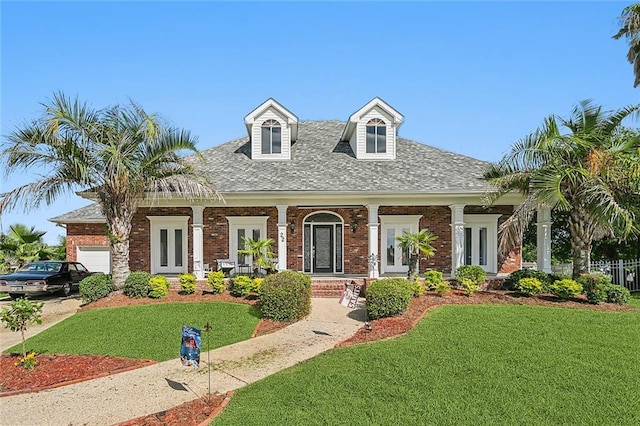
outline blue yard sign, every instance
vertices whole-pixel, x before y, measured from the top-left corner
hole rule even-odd
[[[182,339],[180,353],[180,358],[183,366],[195,368],[199,368],[201,341],[201,330],[187,326],[182,326]]]

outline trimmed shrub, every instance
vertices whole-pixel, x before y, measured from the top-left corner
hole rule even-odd
[[[422,296],[425,292],[425,288],[422,282],[418,280],[417,274],[414,280],[411,284],[411,288],[413,295],[413,297],[418,297]]]
[[[207,285],[214,294],[222,293],[226,289],[224,273],[221,270],[216,272],[209,272],[207,276]]]
[[[462,265],[456,270],[455,275],[456,280],[462,285],[462,280],[471,280],[479,286],[485,283],[486,277],[486,272],[480,266],[474,265]]]
[[[114,290],[111,275],[103,274],[94,274],[83,279],[79,284],[79,288],[81,299],[84,303],[90,303],[106,296]]]
[[[149,281],[150,291],[148,295],[151,298],[160,298],[164,297],[168,295],[170,284],[169,280],[165,277],[161,275],[157,275],[152,277],[151,277]]]
[[[311,307],[311,277],[295,271],[284,271],[276,274],[269,275],[264,279],[259,297],[263,318],[286,322],[293,322],[298,320],[309,314]]]
[[[545,287],[546,284],[551,284],[548,274],[542,271],[535,270],[531,269],[521,269],[511,273],[508,278],[504,281],[502,286],[504,290],[515,290],[520,280],[527,278],[535,278],[541,283],[542,287],[542,291]]]
[[[181,292],[184,294],[193,294],[196,289],[196,275],[189,273],[185,273],[178,276],[181,288]]]
[[[557,297],[564,300],[571,298],[576,296],[582,292],[582,285],[575,281],[571,279],[556,280],[548,289]]]
[[[587,297],[587,301],[592,304],[598,304],[607,301],[607,288],[612,285],[609,278],[602,274],[596,273],[591,274],[581,274],[577,281],[583,286],[583,291]]]
[[[532,296],[541,293],[543,290],[543,285],[541,281],[537,278],[533,277],[523,278],[516,283],[515,288],[519,292],[528,296]]]
[[[257,277],[252,280],[252,282],[251,291],[255,293],[259,294],[262,288],[264,282],[264,278],[258,277]]]
[[[626,287],[619,285],[613,285],[613,284],[607,287],[607,296],[606,301],[609,303],[614,303],[622,305],[627,303],[630,297],[630,291]]]
[[[130,273],[128,277],[126,278],[125,283],[123,290],[124,294],[130,297],[135,298],[147,297],[151,289],[149,283],[151,276],[148,272],[142,271],[136,271]]]
[[[462,280],[461,285],[465,293],[468,297],[471,297],[475,292],[479,290],[480,286],[480,285],[471,279],[465,278],[463,279]]]
[[[443,280],[436,284],[434,290],[436,291],[437,295],[441,297],[445,294],[451,290],[451,288],[449,282]]]
[[[368,286],[366,296],[366,306],[368,317],[374,319],[393,316],[405,311],[408,307],[413,293],[410,282],[403,278],[388,278],[375,281]]]
[[[247,296],[252,292],[253,286],[253,281],[250,277],[243,275],[236,275],[232,280],[230,286],[230,291],[231,295],[238,297],[243,296]]]
[[[425,287],[429,290],[435,290],[436,286],[443,281],[443,276],[442,272],[435,270],[429,270],[425,272],[425,279],[424,283]]]

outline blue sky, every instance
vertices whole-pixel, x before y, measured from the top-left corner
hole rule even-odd
[[[133,99],[150,112],[158,112],[176,126],[186,128],[198,137],[201,150],[245,135],[244,116],[269,97],[273,97],[302,119],[345,119],[375,96],[381,97],[406,117],[399,136],[485,160],[498,161],[511,144],[537,128],[545,116],[554,113],[565,117],[578,101],[588,98],[611,109],[638,102],[640,91],[632,87],[632,66],[626,62],[627,43],[610,38],[617,30],[619,12],[631,2],[292,2],[1,2],[1,132],[3,142],[15,127],[41,114],[40,103],[48,100],[56,90],[80,98],[99,108]],[[18,222],[46,231],[45,240],[52,244],[64,231],[46,220],[89,203],[71,193],[49,206],[25,212],[17,210],[2,213],[3,230]],[[0,193],[38,178],[38,172],[2,177]]]

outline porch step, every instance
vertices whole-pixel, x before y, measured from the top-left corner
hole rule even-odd
[[[341,297],[345,288],[345,283],[351,283],[353,280],[356,284],[365,285],[365,279],[352,279],[348,278],[338,279],[330,279],[312,278],[312,297]]]

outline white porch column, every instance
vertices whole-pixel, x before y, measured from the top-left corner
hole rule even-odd
[[[451,218],[452,238],[452,251],[451,255],[452,261],[452,268],[451,275],[454,276],[458,267],[464,264],[463,258],[464,254],[464,204],[454,204],[449,206],[452,212]]]
[[[551,274],[551,209],[548,207],[540,205],[537,209],[537,269]]]
[[[193,273],[197,279],[204,279],[203,254],[203,216],[204,206],[191,206],[193,214],[192,226],[193,234],[193,245],[192,249],[193,255]]]
[[[278,271],[282,271],[287,269],[287,218],[286,216],[288,205],[277,205],[278,215],[278,235],[277,239],[278,249],[278,263],[277,267]]]
[[[380,264],[380,260],[378,255],[379,251],[379,232],[378,211],[379,205],[371,204],[366,206],[368,210],[368,251],[369,271],[368,278],[379,278]]]

